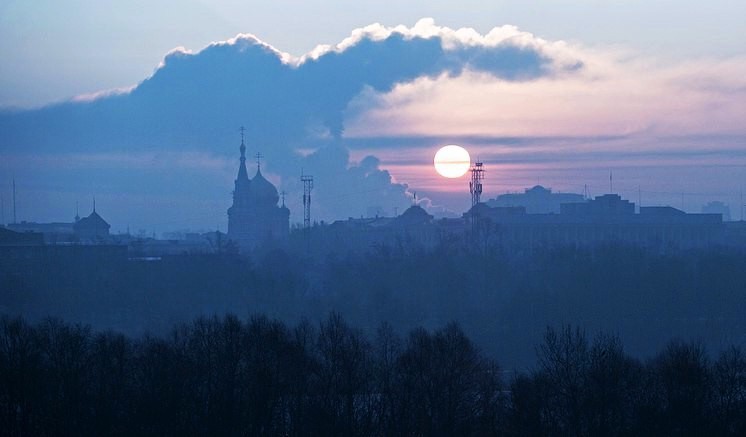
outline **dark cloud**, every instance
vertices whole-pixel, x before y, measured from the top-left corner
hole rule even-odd
[[[196,54],[175,51],[168,55],[153,75],[127,92],[105,96],[88,101],[70,101],[34,110],[1,112],[0,119],[1,154],[59,154],[61,160],[69,153],[134,153],[154,151],[198,151],[233,157],[237,152],[237,128],[245,124],[250,150],[261,150],[267,159],[268,170],[288,179],[286,186],[292,189],[301,168],[318,176],[318,188],[330,193],[335,190],[332,184],[343,184],[349,191],[362,193],[357,200],[337,206],[321,204],[332,215],[343,215],[347,207],[355,214],[366,204],[376,205],[386,201],[399,207],[406,205],[406,186],[393,183],[374,157],[365,158],[359,165],[351,165],[344,143],[344,116],[350,102],[366,88],[385,93],[397,84],[424,76],[459,75],[466,68],[482,71],[506,80],[523,80],[551,74],[553,61],[538,49],[507,42],[493,45],[465,45],[448,46],[440,35],[418,36],[394,31],[382,39],[364,35],[343,48],[295,60],[288,58],[254,37],[241,36],[230,42],[213,44]],[[296,150],[309,148],[317,152],[303,157]]]

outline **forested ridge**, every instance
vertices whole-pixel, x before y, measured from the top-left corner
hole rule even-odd
[[[600,334],[592,337],[572,326],[547,328],[536,350],[537,368],[524,372],[504,372],[453,323],[436,330],[414,329],[402,338],[384,323],[370,336],[347,324],[341,316],[333,313],[320,323],[301,322],[293,326],[260,315],[243,320],[231,315],[202,318],[174,327],[168,335],[132,338],[115,332],[93,332],[90,327],[49,319],[32,324],[16,317],[0,319],[0,433],[11,436],[120,435],[287,435],[332,436],[571,435],[575,436],[656,435],[746,435],[746,357],[739,347],[728,347],[712,361],[700,343],[674,341],[644,362],[628,355],[616,335]]]
[[[454,320],[487,355],[498,358],[506,369],[531,369],[535,364],[534,346],[540,342],[546,326],[575,325],[590,333],[615,332],[633,357],[647,358],[655,354],[673,338],[700,341],[715,355],[731,344],[746,346],[746,253],[732,249],[710,249],[656,253],[633,247],[609,246],[590,249],[566,248],[540,250],[524,253],[507,252],[492,248],[475,248],[458,241],[446,241],[430,250],[410,245],[371,248],[365,252],[314,256],[283,250],[269,250],[244,257],[227,254],[205,255],[193,254],[165,257],[160,261],[131,261],[92,256],[53,256],[24,263],[0,259],[0,312],[35,322],[50,316],[70,322],[88,324],[96,330],[110,329],[136,338],[147,332],[164,336],[174,325],[212,314],[234,313],[242,317],[260,313],[292,325],[305,319],[317,324],[331,312],[338,312],[351,324],[371,336],[382,322],[387,322],[400,336],[419,326],[433,331]]]

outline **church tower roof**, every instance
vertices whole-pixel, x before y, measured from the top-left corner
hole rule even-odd
[[[236,207],[241,208],[248,207],[249,203],[249,193],[251,182],[248,176],[248,173],[246,167],[246,148],[244,134],[245,129],[242,125],[240,129],[241,133],[240,158],[240,163],[238,173],[234,183],[233,200],[233,205],[231,208]]]
[[[262,175],[260,165],[261,154],[257,152],[257,172],[251,182],[250,192],[253,201],[258,205],[276,206],[278,202],[279,198],[278,192],[275,186]]]
[[[244,141],[244,133],[245,129],[242,125],[241,130],[240,160],[239,173],[238,171],[237,181],[248,181],[248,175],[245,163],[246,159],[245,155],[246,147]]]

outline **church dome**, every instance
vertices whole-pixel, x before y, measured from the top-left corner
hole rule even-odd
[[[397,217],[397,222],[404,224],[412,225],[417,224],[422,224],[430,222],[433,218],[433,216],[427,213],[423,208],[418,205],[413,205],[404,212],[401,216]]]
[[[251,181],[249,192],[252,199],[257,205],[271,205],[273,206],[277,205],[279,198],[278,192],[275,186],[262,175],[260,170],[258,168],[256,175]]]

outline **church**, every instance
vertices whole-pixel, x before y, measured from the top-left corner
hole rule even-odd
[[[74,232],[81,241],[99,241],[108,239],[110,232],[110,226],[96,211],[95,200],[94,198],[93,211],[88,217],[80,218],[76,212],[75,222],[73,225]]]
[[[228,238],[238,245],[239,251],[246,252],[265,244],[276,244],[286,241],[289,233],[289,209],[285,206],[283,198],[282,206],[278,206],[279,197],[276,187],[262,175],[260,159],[261,155],[257,153],[257,170],[255,175],[251,180],[247,175],[243,128],[240,149],[240,163],[237,177],[235,181],[232,206],[227,210],[228,216]]]

